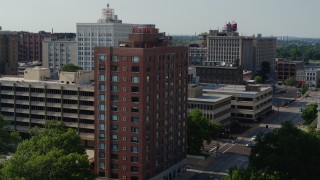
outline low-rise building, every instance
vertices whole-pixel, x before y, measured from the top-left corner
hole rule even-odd
[[[189,85],[188,90],[188,113],[190,113],[193,109],[197,108],[201,110],[206,118],[210,121],[215,121],[220,123],[226,126],[230,123],[231,107],[231,95],[209,94],[203,94],[203,88],[199,86],[195,85]]]
[[[203,92],[206,94],[214,94],[231,95],[231,118],[234,120],[253,122],[258,121],[266,116],[272,109],[272,87],[265,87],[257,85],[227,85],[205,84],[201,84],[203,87]]]
[[[220,66],[196,66],[196,74],[199,78],[199,82],[202,83],[207,83],[226,84],[239,84],[237,85],[243,84],[243,71],[241,67],[241,66],[234,67]]]
[[[297,74],[296,79],[298,85],[304,84],[304,83],[308,85],[310,87],[319,87],[320,85],[320,67],[304,67],[306,68],[297,70]]]
[[[0,77],[0,113],[12,123],[7,127],[11,130],[16,130],[24,136],[28,136],[30,128],[37,126],[43,127],[45,120],[63,120],[66,126],[75,129],[79,134],[82,140],[83,145],[87,147],[93,147],[94,135],[94,88],[89,80],[86,85],[72,84],[63,84],[58,81],[48,80],[41,78],[47,76],[47,72],[45,69],[35,68],[27,69],[25,75],[30,77],[25,78],[13,77]]]
[[[296,79],[297,73],[297,71],[303,69],[304,65],[303,61],[292,61],[284,59],[277,59],[276,63],[277,79],[278,83],[284,83],[287,79],[291,77],[292,78]]]

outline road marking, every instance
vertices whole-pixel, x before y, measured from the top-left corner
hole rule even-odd
[[[222,153],[224,153],[237,144],[236,142],[235,144],[234,144],[228,148]]]
[[[228,173],[222,172],[207,171],[200,170],[194,169],[188,169],[185,171],[200,173],[212,174],[217,175],[224,175],[224,176],[228,175]]]
[[[215,147],[210,150],[209,151],[209,152],[213,152],[217,147],[218,146]],[[219,147],[219,149],[227,145],[227,143],[223,144],[223,145]]]

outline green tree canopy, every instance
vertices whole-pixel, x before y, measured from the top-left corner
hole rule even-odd
[[[261,84],[263,81],[262,77],[260,76],[255,76],[254,79],[257,84]]]
[[[308,87],[304,82],[301,86],[301,93],[304,94],[308,91]]]
[[[5,128],[9,123],[9,122],[5,120],[3,116],[0,113],[0,155],[3,155],[10,152],[14,152],[18,142],[20,141],[20,137],[18,133],[16,132],[10,132],[6,129]]]
[[[187,147],[188,154],[200,154],[203,147],[203,142],[207,140],[207,143],[211,143],[210,142],[223,128],[221,124],[219,123],[213,122],[209,122],[204,116],[202,112],[198,109],[193,109],[191,113],[188,116],[188,122],[187,135],[188,133],[187,139],[188,149]]]
[[[308,105],[307,105],[305,109],[302,112],[302,117],[305,121],[305,124],[311,124],[315,119],[317,116],[317,109],[318,105],[316,104],[310,104]]]
[[[34,128],[31,132],[32,136],[29,140],[25,140],[19,144],[17,150],[11,158],[5,162],[1,171],[3,179],[41,179],[45,180],[50,179],[93,179],[94,177],[90,170],[89,160],[82,145],[81,147],[80,138],[73,129],[66,129],[62,121],[46,121],[45,128]]]
[[[320,141],[315,135],[308,133],[302,131],[298,129],[291,123],[286,121],[282,125],[282,127],[271,132],[267,134],[263,137],[258,137],[256,145],[252,148],[251,153],[249,159],[249,168],[251,168],[255,171],[261,174],[273,174],[276,172],[281,175],[286,177],[280,179],[319,179],[320,175]]]
[[[290,77],[287,79],[286,78],[285,85],[286,85],[291,87],[296,85],[296,80],[294,78]]]
[[[78,70],[82,70],[82,68],[71,63],[70,64],[66,64],[60,69],[61,71],[72,72],[77,72]]]

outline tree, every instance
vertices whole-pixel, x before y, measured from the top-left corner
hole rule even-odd
[[[320,175],[320,141],[315,135],[301,131],[301,130],[296,128],[292,123],[287,121],[282,124],[282,127],[271,132],[267,134],[263,137],[258,137],[256,145],[252,148],[251,153],[249,159],[249,167],[261,174],[274,174],[275,172],[284,176],[280,179],[318,179]]]
[[[18,133],[16,132],[10,132],[4,128],[9,124],[9,122],[5,120],[3,116],[0,113],[0,155],[3,155],[11,152],[11,153],[15,151],[16,146],[20,140],[20,137]]]
[[[34,128],[30,131],[32,136],[29,140],[25,140],[19,144],[17,150],[9,160],[5,161],[4,165],[1,171],[3,179],[41,179],[45,180],[50,179],[93,179],[94,177],[90,170],[89,160],[82,145],[81,147],[80,138],[73,129],[66,129],[62,121],[45,121],[45,128]]]
[[[82,68],[71,63],[70,64],[66,64],[60,69],[61,71],[72,72],[77,72],[78,70],[82,70]]]
[[[203,142],[206,141],[208,142],[206,143],[210,143],[213,138],[216,137],[217,133],[222,129],[222,125],[218,123],[212,123],[207,120],[199,109],[193,109],[191,113],[188,116],[188,121],[187,134],[188,134],[187,138],[187,142],[188,148],[187,147],[188,154],[200,154],[203,147]]]
[[[254,171],[253,169],[249,168],[233,167],[235,168],[231,168],[229,172],[229,175],[222,178],[224,180],[277,180],[284,179],[285,175],[282,174],[278,172],[266,173],[259,171]]]
[[[301,86],[301,91],[302,95],[306,93],[308,91],[308,87],[304,82]]]
[[[306,107],[302,112],[302,118],[305,120],[305,124],[310,124],[314,121],[317,116],[317,109],[318,105],[316,104],[310,104],[306,106]]]
[[[286,78],[285,85],[287,86],[291,86],[289,87],[293,88],[291,87],[296,85],[296,80],[294,78],[290,77],[287,79]]]
[[[263,81],[262,77],[260,76],[255,76],[254,79],[257,84],[261,84]]]

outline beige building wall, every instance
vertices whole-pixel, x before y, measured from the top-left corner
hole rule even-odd
[[[86,84],[91,83],[94,79],[94,72],[92,71],[85,71],[81,70],[77,72],[68,72],[62,71],[61,70],[59,79],[60,83],[65,84]]]
[[[77,45],[76,41],[72,39],[53,40],[49,39],[45,39],[42,44],[42,52],[43,66],[52,69],[60,69],[63,65],[72,63],[72,64],[76,65],[77,51]]]
[[[263,87],[259,90],[253,91],[246,91],[246,86],[236,86],[232,87],[227,87],[216,89],[206,89],[204,88],[203,92],[209,94],[217,94],[230,95],[232,96],[231,103],[231,117],[234,119],[246,121],[256,121],[263,117],[272,110],[272,88],[268,87]],[[253,88],[256,89],[256,87]]]
[[[32,68],[28,68],[25,70],[24,71],[24,79],[29,80],[33,80],[42,81],[46,80],[50,78],[50,70],[47,68],[36,67]]]
[[[94,86],[78,85],[72,85],[60,84],[56,81],[35,82],[26,80],[22,78],[13,78],[7,77],[5,78],[0,78],[0,93],[1,97],[0,102],[0,112],[5,118],[11,122],[9,129],[28,134],[31,127],[36,126],[42,127],[46,119],[47,120],[63,120],[66,126],[75,129],[79,134],[84,146],[93,147],[94,135]]]

